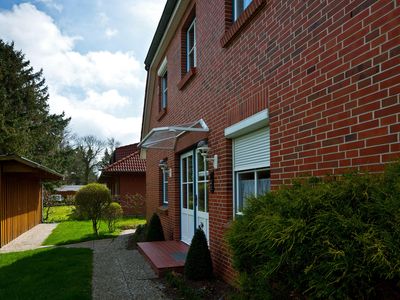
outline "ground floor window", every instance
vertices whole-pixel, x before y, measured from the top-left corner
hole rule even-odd
[[[239,172],[236,172],[236,198],[236,213],[242,213],[244,208],[246,204],[246,199],[249,197],[256,196],[264,194],[270,190],[270,173],[269,169],[261,169],[257,170],[247,170]]]
[[[169,170],[162,170],[162,199],[163,205],[168,205],[168,182]]]
[[[246,205],[246,201],[248,197],[256,196],[264,194],[270,190],[270,129],[268,125],[268,110],[263,110],[224,129],[225,137],[232,140],[232,166],[233,171],[232,175],[233,189],[233,215],[243,213],[243,209]]]

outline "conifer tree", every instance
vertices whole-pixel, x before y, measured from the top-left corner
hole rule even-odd
[[[29,61],[22,52],[15,49],[13,43],[7,43],[0,39],[0,154],[17,154],[47,165],[50,167],[54,166],[58,168],[63,166],[65,158],[64,150],[67,152],[71,149],[63,147],[65,130],[70,120],[69,118],[65,118],[64,114],[50,114],[48,102],[49,98],[48,88],[45,83],[42,70],[35,72]]]

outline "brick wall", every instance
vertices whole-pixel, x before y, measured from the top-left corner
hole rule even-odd
[[[143,199],[146,199],[146,178],[145,173],[135,173],[131,174],[127,173],[128,174],[122,174],[119,176],[120,192],[119,196],[125,199],[133,196],[134,195],[138,194],[142,195]],[[145,205],[139,205],[135,208],[131,207],[123,207],[124,211],[124,214],[129,215],[145,215],[146,213]],[[124,201],[121,202],[124,203]]]
[[[225,128],[268,107],[270,117],[271,175],[273,189],[290,181],[294,176],[336,174],[351,168],[373,171],[381,171],[385,163],[400,156],[400,0],[339,0],[323,1],[285,0],[253,1],[254,13],[242,18],[239,25],[233,32],[227,19],[226,0],[210,1],[197,0],[196,4],[197,68],[191,79],[180,90],[177,85],[183,77],[181,62],[181,32],[179,28],[165,53],[168,60],[168,111],[162,118],[158,117],[157,91],[152,102],[150,128],[187,123],[203,118],[211,130],[208,137],[211,154],[219,155],[219,166],[215,173],[215,193],[210,194],[209,205],[210,231],[210,246],[216,272],[226,280],[233,280],[234,274],[222,237],[232,217],[232,180],[231,141],[223,137]],[[151,150],[147,156],[147,217],[156,210],[160,213],[166,235],[170,238],[180,239],[179,206],[179,153]],[[169,210],[160,212],[161,194],[159,160],[166,158],[174,170],[169,182]],[[182,27],[191,10],[190,6],[181,22]],[[155,85],[149,88],[159,90]]]

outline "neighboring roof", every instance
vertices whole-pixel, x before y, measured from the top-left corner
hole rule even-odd
[[[131,144],[118,147],[114,150],[113,155],[113,160],[110,162],[113,163],[137,151],[138,149],[137,147],[138,143],[133,143],[135,144]]]
[[[139,151],[137,151],[127,156],[116,162],[111,164],[102,170],[102,175],[109,173],[115,173],[146,172],[146,160],[140,158]]]
[[[16,155],[0,155],[0,162],[13,162],[11,161],[17,162],[38,171],[38,175],[43,179],[50,179],[59,180],[63,179],[63,175],[51,169],[37,163],[26,158]]]
[[[143,139],[138,145],[140,148],[147,149],[153,148],[156,149],[174,149],[176,144],[177,139],[183,134],[187,132],[208,132],[209,129],[203,119],[201,119],[195,122],[187,124],[179,125],[164,127],[153,128]]]
[[[154,36],[150,46],[149,50],[145,59],[145,66],[146,70],[149,70],[151,64],[156,53],[163,36],[167,27],[174,10],[176,5],[178,1],[176,0],[167,0],[167,2],[164,8],[161,18],[159,22]]]
[[[77,192],[80,188],[84,186],[85,185],[63,185],[59,187],[54,189],[55,191],[60,192]]]

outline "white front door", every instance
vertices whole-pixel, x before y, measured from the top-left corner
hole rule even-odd
[[[196,149],[186,153],[181,156],[180,166],[181,182],[180,188],[181,192],[181,240],[186,243],[190,244],[194,234],[195,229],[198,227],[202,228],[205,233],[208,241],[209,237],[208,199],[208,190],[207,186],[208,180],[207,162]]]
[[[202,156],[198,150],[196,150],[196,166],[195,170],[196,174],[195,178],[196,184],[195,188],[196,198],[196,228],[199,227],[203,230],[207,238],[207,241],[209,241],[209,224],[208,201],[208,175],[207,163],[206,159]]]

